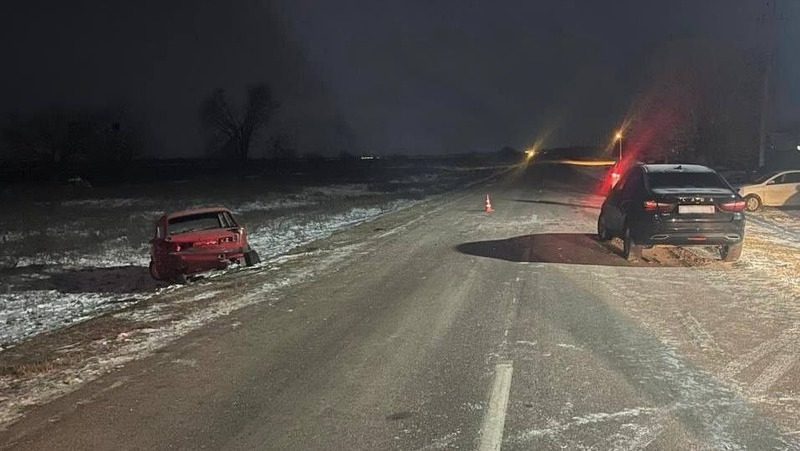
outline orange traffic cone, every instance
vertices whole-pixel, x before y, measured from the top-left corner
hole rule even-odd
[[[488,213],[492,213],[494,210],[492,207],[492,205],[490,199],[489,194],[486,195],[485,206],[485,211],[488,215]]]

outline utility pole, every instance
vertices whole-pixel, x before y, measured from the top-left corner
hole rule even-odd
[[[770,101],[771,87],[770,79],[772,74],[775,56],[776,44],[776,4],[777,0],[767,0],[764,24],[766,28],[765,35],[765,62],[762,92],[759,145],[758,164],[759,168],[763,168],[766,162],[765,157],[768,135]]]

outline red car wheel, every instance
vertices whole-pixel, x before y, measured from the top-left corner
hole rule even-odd
[[[156,280],[163,280],[163,279],[158,272],[156,266],[153,261],[150,261],[149,267],[149,271],[152,278]]]

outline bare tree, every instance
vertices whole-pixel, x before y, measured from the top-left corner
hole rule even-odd
[[[217,89],[201,104],[200,116],[203,127],[207,129],[215,140],[217,145],[221,145],[223,149],[229,150],[241,161],[247,161],[253,137],[258,130],[266,126],[276,105],[272,98],[271,92],[267,84],[262,83],[248,88],[245,109],[238,114],[227,100],[223,89]]]

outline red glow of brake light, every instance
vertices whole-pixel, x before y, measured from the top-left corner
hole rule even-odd
[[[612,188],[617,184],[621,177],[621,176],[622,175],[617,172],[612,172],[611,175],[611,184]]]
[[[746,206],[746,202],[743,200],[739,200],[725,203],[719,205],[720,210],[728,212],[743,212]]]

